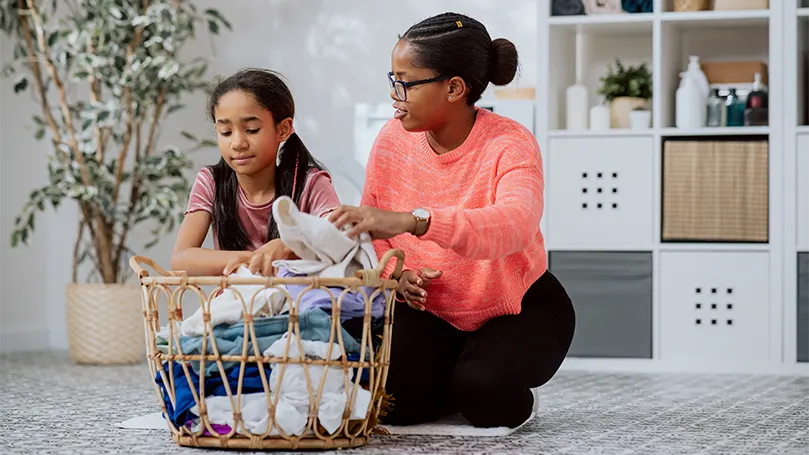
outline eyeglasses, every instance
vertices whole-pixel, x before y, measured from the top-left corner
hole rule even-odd
[[[389,72],[388,76],[391,87],[394,90],[397,97],[400,101],[407,101],[407,88],[414,86],[450,79],[453,76],[442,76],[414,81],[410,81],[394,80],[394,72]]]

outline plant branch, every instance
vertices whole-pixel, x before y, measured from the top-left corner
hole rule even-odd
[[[149,156],[152,150],[156,134],[157,128],[162,112],[168,87],[167,83],[163,87],[157,99],[153,117],[152,117],[147,138],[146,146],[144,150],[144,157]]]
[[[78,283],[78,268],[80,260],[80,248],[82,241],[83,236],[86,223],[83,217],[79,223],[79,227],[77,235],[74,243],[73,256],[72,279],[73,283]]]
[[[100,83],[97,79],[95,71],[95,68],[91,68],[88,79],[90,87],[90,92],[91,100],[96,103],[101,103],[101,90]],[[94,127],[94,134],[96,142],[96,157],[98,163],[103,163],[104,159],[105,144],[103,140],[103,135],[102,128],[96,124]],[[88,49],[88,53],[93,54],[95,53],[95,40],[92,36],[89,38]]]
[[[115,185],[112,199],[114,204],[118,201],[125,163],[133,132],[134,112],[132,105],[132,84],[125,84],[123,96],[127,114],[126,130],[124,136],[115,175]],[[139,44],[144,30],[144,26],[139,26],[136,29],[132,40],[127,48],[125,62],[125,72],[130,67],[135,50]],[[143,0],[143,6],[144,10],[148,8],[149,0]]]
[[[53,116],[52,111],[47,96],[47,89],[44,82],[39,60],[36,56],[37,53],[31,35],[31,29],[27,15],[23,14],[25,7],[25,0],[18,0],[19,15],[23,36],[26,44],[26,48],[29,55],[29,60],[37,89],[40,95],[40,104],[45,120],[52,132],[52,140],[57,153],[62,158],[63,162],[68,160],[61,149],[62,142],[61,139],[61,134]]]

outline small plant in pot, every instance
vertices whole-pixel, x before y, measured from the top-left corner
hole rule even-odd
[[[630,129],[649,129],[651,122],[651,111],[645,106],[638,106],[634,107],[630,113]]]
[[[617,58],[614,66],[609,64],[607,73],[600,78],[601,86],[598,91],[610,104],[611,118],[611,128],[630,128],[630,112],[635,108],[641,106],[645,108],[652,96],[652,75],[646,63],[642,63],[637,66],[626,66]]]
[[[80,217],[73,246],[73,279],[66,289],[67,327],[70,357],[78,363],[132,363],[144,360],[144,324],[140,285],[128,283],[133,229],[141,224],[152,228],[153,242],[174,228],[181,215],[191,187],[187,175],[193,163],[179,147],[160,144],[159,131],[166,118],[183,107],[183,98],[208,86],[206,58],[180,57],[183,45],[195,39],[195,31],[205,25],[212,34],[231,24],[215,9],[198,10],[191,0],[0,0],[0,30],[14,47],[13,61],[3,71],[3,76],[15,78],[14,93],[31,92],[39,107],[32,120],[34,138],[45,141],[39,151],[48,155],[47,184],[33,190],[15,221],[11,245],[28,244],[34,230],[36,214],[71,200]],[[216,145],[183,132],[192,143],[191,149]],[[79,280],[79,270],[91,272],[85,280]]]

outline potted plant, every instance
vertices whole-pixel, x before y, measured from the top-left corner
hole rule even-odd
[[[651,122],[651,111],[647,107],[643,106],[635,106],[630,113],[630,129],[649,129]]]
[[[647,105],[652,96],[652,76],[645,62],[635,66],[625,67],[621,61],[617,59],[614,67],[609,64],[607,74],[600,78],[602,85],[597,92],[610,102],[611,120],[611,127],[616,128],[630,128],[629,114],[635,107]]]
[[[130,238],[133,228],[142,223],[151,224],[154,239],[145,246],[153,245],[162,234],[172,230],[180,217],[191,186],[187,174],[192,165],[188,157],[175,146],[158,146],[158,130],[163,121],[181,108],[183,98],[207,86],[205,58],[188,59],[178,56],[183,45],[193,38],[201,23],[216,35],[221,27],[231,26],[216,9],[200,11],[188,0],[0,0],[0,29],[13,41],[15,59],[4,71],[4,76],[15,77],[14,92],[33,91],[41,109],[32,117],[36,139],[47,139],[49,184],[33,190],[15,221],[11,245],[27,244],[35,227],[35,215],[49,205],[56,208],[67,199],[76,202],[81,215],[73,250],[73,281],[66,290],[70,356],[78,363],[129,363],[143,360],[143,314],[140,285],[127,283],[129,272]],[[81,282],[78,276],[79,266],[89,262],[92,274]],[[195,148],[214,145],[184,132]]]

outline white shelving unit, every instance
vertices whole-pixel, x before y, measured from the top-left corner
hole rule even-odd
[[[551,17],[549,8],[539,8],[540,69],[541,78],[537,88],[536,135],[542,147],[546,179],[545,231],[552,271],[556,262],[568,273],[568,292],[585,294],[577,305],[580,322],[566,367],[612,370],[809,373],[809,363],[797,362],[797,252],[807,251],[809,196],[798,197],[798,187],[809,180],[809,121],[804,114],[809,92],[805,62],[809,39],[809,0],[771,0],[767,10],[673,12],[672,0],[655,0],[653,13]],[[764,137],[769,143],[768,239],[766,243],[670,243],[661,241],[663,143],[669,138],[696,137],[734,138]],[[769,126],[684,129],[675,128],[675,92],[690,55],[699,55],[701,60],[757,60],[768,64]],[[653,73],[652,126],[647,130],[572,131],[565,129],[565,89],[575,83],[576,33],[584,37],[583,73],[591,107],[598,102],[599,79],[617,58],[628,66],[646,62]],[[650,311],[648,349],[637,349],[633,355],[587,353],[584,344],[595,346],[613,336],[625,341],[638,326],[634,316]],[[623,314],[614,327],[596,326],[603,321],[611,321],[610,296],[605,295],[601,306],[595,285],[587,292],[578,277],[604,281],[628,288],[627,300],[640,302],[637,307],[614,305]],[[624,266],[633,279],[624,283],[610,277]],[[587,272],[573,272],[577,260]],[[620,326],[620,320],[630,321],[637,326]],[[592,269],[603,261],[604,269]]]

